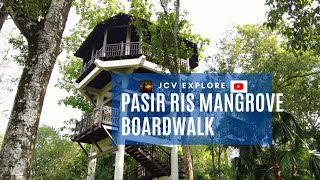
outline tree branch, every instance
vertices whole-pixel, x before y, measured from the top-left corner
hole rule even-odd
[[[178,29],[179,23],[180,5],[180,0],[177,0],[176,3],[175,7],[176,13],[176,19],[174,25],[174,27],[172,27],[172,22],[170,21],[169,14],[167,9],[168,3],[168,1],[162,0],[160,0],[160,3],[163,9],[164,13],[169,25],[171,32],[172,35],[174,39],[175,45],[174,63],[174,67],[177,74],[178,73],[180,69],[180,65],[178,57]]]
[[[160,3],[162,7],[165,14],[165,16],[167,20],[172,34],[174,34],[174,30],[172,26],[172,24],[170,20],[169,15],[167,8],[166,9],[167,4],[165,4],[164,0],[160,0]]]
[[[6,49],[5,52],[1,52],[4,53],[4,57],[3,55],[2,60],[0,63],[0,68],[3,67],[4,63],[7,61],[7,57],[9,53],[9,49]]]
[[[22,12],[17,5],[9,1],[3,1],[3,7],[7,8],[6,9],[6,13],[10,15],[15,24],[23,35],[25,36],[27,40],[31,38],[32,37],[32,33],[35,29],[39,29],[38,24],[38,23],[31,20],[23,13]]]
[[[280,87],[280,89],[287,86],[287,84],[284,84],[287,82],[293,79],[298,78],[306,77],[311,75],[320,74],[320,71],[315,71],[317,72],[313,72],[301,75],[295,75],[288,78],[279,85]]]
[[[1,30],[6,19],[7,19],[8,13],[5,6],[3,4],[0,10],[0,32]]]

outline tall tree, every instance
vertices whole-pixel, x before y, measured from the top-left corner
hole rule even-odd
[[[179,31],[180,15],[180,0],[175,0],[174,3],[175,15],[174,22],[171,22],[169,7],[170,0],[160,0],[161,5],[168,24],[169,24],[170,32],[171,32],[174,44],[173,49],[174,49],[173,60],[173,68],[169,68],[171,71],[171,73],[180,73],[180,65],[179,54],[178,35]],[[191,154],[189,145],[182,145],[183,152],[185,164],[186,179],[189,180],[193,180],[193,166]],[[168,56],[167,55],[166,59],[170,57]]]
[[[290,49],[302,51],[307,50],[312,50],[316,51],[320,53],[319,43],[320,41],[320,23],[319,25],[320,17],[320,0],[293,0],[289,1],[277,0],[267,0],[265,5],[268,5],[270,9],[267,13],[267,25],[273,29],[277,30],[288,38],[288,42]]]
[[[8,7],[9,13],[15,24],[27,40],[28,44],[28,57],[25,61],[25,65],[21,76],[5,136],[0,154],[0,177],[3,179],[29,179],[31,164],[33,159],[38,126],[44,98],[51,74],[57,57],[61,51],[60,46],[61,40],[71,5],[71,0],[47,0],[40,3],[37,1],[17,1],[9,0],[4,2],[4,6]]]
[[[258,25],[245,25],[234,28],[226,37],[221,40],[219,51],[214,57],[217,65],[213,67],[212,71],[217,72],[235,72],[258,73],[272,73],[272,92],[280,92],[284,94],[284,100],[283,107],[286,112],[280,113],[273,112],[272,121],[273,125],[272,132],[272,144],[269,146],[238,146],[240,157],[234,161],[238,172],[237,177],[260,179],[270,177],[272,172],[274,179],[313,178],[319,174],[318,164],[318,160],[312,161],[320,158],[312,152],[317,150],[315,144],[320,144],[316,135],[319,131],[319,122],[318,122],[320,103],[314,99],[320,98],[320,92],[318,86],[320,79],[320,70],[319,56],[311,51],[307,51],[303,52],[299,55],[285,49],[285,41],[279,41],[278,35]],[[309,132],[312,128],[312,134]]]

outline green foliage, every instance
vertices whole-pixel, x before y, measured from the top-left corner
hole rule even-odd
[[[48,10],[51,3],[51,0],[25,0],[21,1],[17,0],[7,0],[7,2],[5,3],[9,4],[14,11],[19,12],[23,15],[26,16],[34,21],[40,21],[45,18],[46,15]]]
[[[36,145],[35,158],[33,162],[32,168],[31,179],[53,179],[51,180],[68,179],[72,180],[75,179],[85,179],[87,170],[87,166],[88,162],[87,158],[79,147],[68,139],[63,138],[60,133],[56,130],[50,127],[45,126],[39,128],[38,133]]]
[[[164,67],[169,68],[170,72],[174,72],[175,66],[175,61],[174,57],[175,51],[175,44],[172,32],[176,16],[175,12],[171,11],[167,13],[161,12],[156,12],[157,20],[152,22],[152,24],[147,28],[139,19],[135,19],[132,23],[137,29],[138,34],[143,34],[143,41],[147,44],[152,45],[145,48],[153,54],[152,61]],[[203,37],[199,34],[194,34],[192,31],[192,26],[187,19],[182,19],[179,23],[178,36],[180,40],[178,43],[178,57],[185,59],[191,58],[192,53],[193,53],[191,48],[187,48],[185,42],[182,41],[183,38],[197,44],[199,57],[200,59],[203,58],[204,47],[210,44],[209,39]],[[188,14],[185,12],[180,16],[184,17]]]
[[[319,83],[320,78],[319,71],[320,65],[317,55],[311,52],[304,52],[299,56],[285,49],[284,44],[279,41],[280,37],[261,26],[249,25],[245,25],[243,26],[237,26],[228,33],[226,37],[221,40],[219,47],[219,52],[213,57],[218,65],[219,66],[212,67],[209,71],[220,72],[238,72],[259,73],[268,72],[272,73],[273,79],[273,92],[281,92],[285,95],[284,108],[287,112],[293,113],[296,119],[305,127],[309,126],[314,127],[316,123],[313,118],[318,112],[320,105],[318,101],[306,101],[306,99],[315,99],[320,96],[320,92],[317,86]]]
[[[111,154],[112,155],[108,155],[98,158],[97,161],[96,168],[95,179],[99,180],[108,179],[113,179],[114,172],[115,156]]]
[[[12,55],[13,61],[15,61],[18,65],[23,66],[24,66],[25,61],[28,57],[28,47],[27,43],[22,34],[17,35],[9,34],[9,36],[8,40],[9,44],[11,44],[13,49],[15,49],[18,53],[19,54],[14,54]]]
[[[161,12],[157,12],[157,21],[152,24],[148,29],[149,34],[146,35],[144,39],[146,44],[151,44],[149,48],[154,56],[153,62],[157,63],[162,67],[169,68],[170,72],[175,72],[175,63],[176,59],[174,58],[175,50],[175,41],[172,34],[172,30],[173,24],[175,20],[175,13],[171,13],[167,15]],[[181,41],[178,45],[179,58],[188,59],[191,55],[191,49],[188,50]]]
[[[190,146],[193,160],[194,174],[194,178],[197,179],[210,179],[211,175],[211,167],[210,169],[211,159],[210,152],[206,151],[207,146],[202,146],[199,145],[195,146]]]
[[[92,110],[92,106],[84,96],[80,94],[78,90],[74,87],[73,83],[79,75],[82,64],[82,62],[77,58],[68,55],[68,61],[60,64],[60,72],[63,73],[63,77],[58,81],[59,83],[55,86],[57,86],[62,89],[65,89],[70,95],[63,99],[59,100],[59,103],[62,104],[71,106],[71,107],[79,109],[86,114],[88,114],[93,111]]]
[[[184,38],[196,44],[197,44],[198,51],[199,56],[199,60],[201,60],[204,58],[203,53],[205,50],[205,46],[210,45],[210,39],[208,38],[203,37],[201,34],[194,34],[192,31],[192,24],[188,21],[186,19],[182,19],[179,25],[181,28],[179,35],[182,38]]]
[[[206,180],[204,179],[211,180],[218,179],[218,174],[219,168],[218,168],[220,165],[221,179],[230,179],[231,175],[231,167],[230,162],[229,164],[231,154],[230,153],[229,149],[216,145],[209,146],[205,145],[197,145],[195,146],[190,146],[192,155],[194,171],[194,179],[201,179]],[[211,149],[213,146],[214,156],[214,165],[212,162],[212,154]],[[218,157],[220,153],[220,163],[219,165]],[[220,152],[219,154],[219,147],[221,151]]]
[[[113,179],[114,175],[115,161],[115,154],[109,154],[98,158],[97,160],[95,176],[95,179],[100,180],[109,179]],[[137,161],[130,156],[126,156],[125,159],[124,168],[124,172],[128,172],[133,169],[137,167],[138,165]]]
[[[74,4],[77,14],[81,17],[80,21],[76,25],[76,27],[71,30],[71,34],[63,39],[63,48],[69,53],[73,53],[79,48],[81,44],[96,25],[100,22],[114,15],[124,11],[124,6],[120,1],[114,0],[103,0],[96,2],[89,1],[83,0],[75,0]],[[69,54],[67,56],[67,60],[60,64],[60,72],[64,75],[58,82],[57,86],[62,89],[64,89],[71,94],[65,98],[60,100],[59,102],[81,110],[86,114],[90,113],[92,110],[92,105],[84,96],[80,94],[78,90],[74,88],[73,82],[77,79],[80,74],[80,70],[82,66],[82,62],[80,59],[76,58]]]
[[[294,0],[290,1],[274,0],[267,0],[266,3],[270,8],[267,14],[267,26],[277,30],[288,38],[288,43],[290,48],[294,50],[312,50],[316,51],[320,53],[319,43],[320,41],[320,26],[318,22],[320,21],[320,0]]]
[[[146,20],[151,21],[151,18],[154,14],[154,5],[147,0],[131,0],[130,8],[128,13],[134,16],[134,17],[138,17]]]
[[[320,155],[319,151],[311,151],[310,153],[311,157],[309,161],[310,168],[311,166],[310,172],[312,172],[316,178],[318,180],[320,179]]]
[[[281,37],[260,25],[244,25],[235,27],[221,41],[219,45],[219,52],[214,55],[216,66],[212,67],[209,71],[218,72],[236,72],[259,73],[272,73],[273,79],[273,92],[280,92],[284,94],[284,102],[283,107],[286,112],[280,113],[273,113],[273,146],[275,147],[277,158],[280,164],[282,176],[289,179],[312,179],[317,170],[317,164],[308,163],[312,157],[309,152],[309,148],[317,147],[320,142],[316,135],[319,131],[317,118],[319,115],[320,103],[315,100],[320,98],[320,90],[318,87],[320,77],[319,74],[320,65],[317,54],[309,51],[301,51],[299,55],[293,52],[286,50],[286,43]],[[240,157],[233,160],[233,166],[235,170],[234,176],[238,179],[244,178],[245,179],[263,178],[268,179],[272,177],[273,169],[270,157],[270,147],[250,146],[238,146]],[[310,135],[306,136],[307,132]],[[309,165],[312,164],[314,168]]]
[[[71,35],[64,38],[63,43],[63,48],[67,50],[67,52],[73,52],[73,53],[77,50],[88,35],[98,23],[112,16],[121,12],[125,12],[124,6],[121,1],[115,0],[102,0],[96,1],[88,0],[90,1],[84,0],[75,0],[73,5],[76,9],[76,12],[81,18],[76,25],[76,27],[71,30]]]

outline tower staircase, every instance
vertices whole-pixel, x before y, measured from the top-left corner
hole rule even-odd
[[[171,166],[170,168],[171,155],[165,149],[160,146],[150,145],[145,145],[141,146],[137,145],[126,145],[125,151],[139,163],[138,166],[126,171],[124,175],[124,180],[152,180],[152,178],[166,176],[171,176]],[[183,164],[182,157],[179,157],[179,178],[181,179],[185,178],[184,168]]]

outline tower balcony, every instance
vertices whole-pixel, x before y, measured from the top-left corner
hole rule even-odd
[[[108,44],[93,53],[89,61],[84,63],[82,67],[80,72],[80,76],[77,80],[78,82],[88,75],[96,66],[94,61],[98,59],[104,61],[122,60],[122,61],[131,59],[136,58],[138,58],[143,55],[146,56],[146,59],[156,64],[158,64],[156,56],[160,56],[159,55],[163,56],[163,52],[159,50],[155,50],[159,52],[154,53],[151,49],[151,45],[145,43],[139,42],[135,42],[125,43],[121,42],[121,43],[112,44]],[[179,58],[181,69],[185,71],[189,71],[190,70],[189,59],[185,59]],[[174,57],[171,55],[169,55],[169,57]]]
[[[119,119],[120,111],[117,109],[106,106],[105,106],[101,108],[96,108],[93,112],[86,116],[82,117],[81,121],[77,122],[75,127],[73,141],[86,143],[90,144],[93,142],[97,142],[104,138],[108,137],[108,135],[104,128],[103,129],[102,125],[106,125],[112,128],[117,128],[119,124]]]
[[[104,107],[94,109],[93,112],[88,115],[81,118],[81,121],[76,121],[76,125],[74,130],[73,141],[78,142],[92,144],[112,135],[111,131],[117,131],[119,126],[120,118],[120,110],[118,109],[107,106],[102,106]],[[149,137],[155,138],[159,138],[167,141],[171,141],[169,136],[156,135],[158,136],[151,136]],[[107,130],[103,127],[108,127],[108,130]]]

